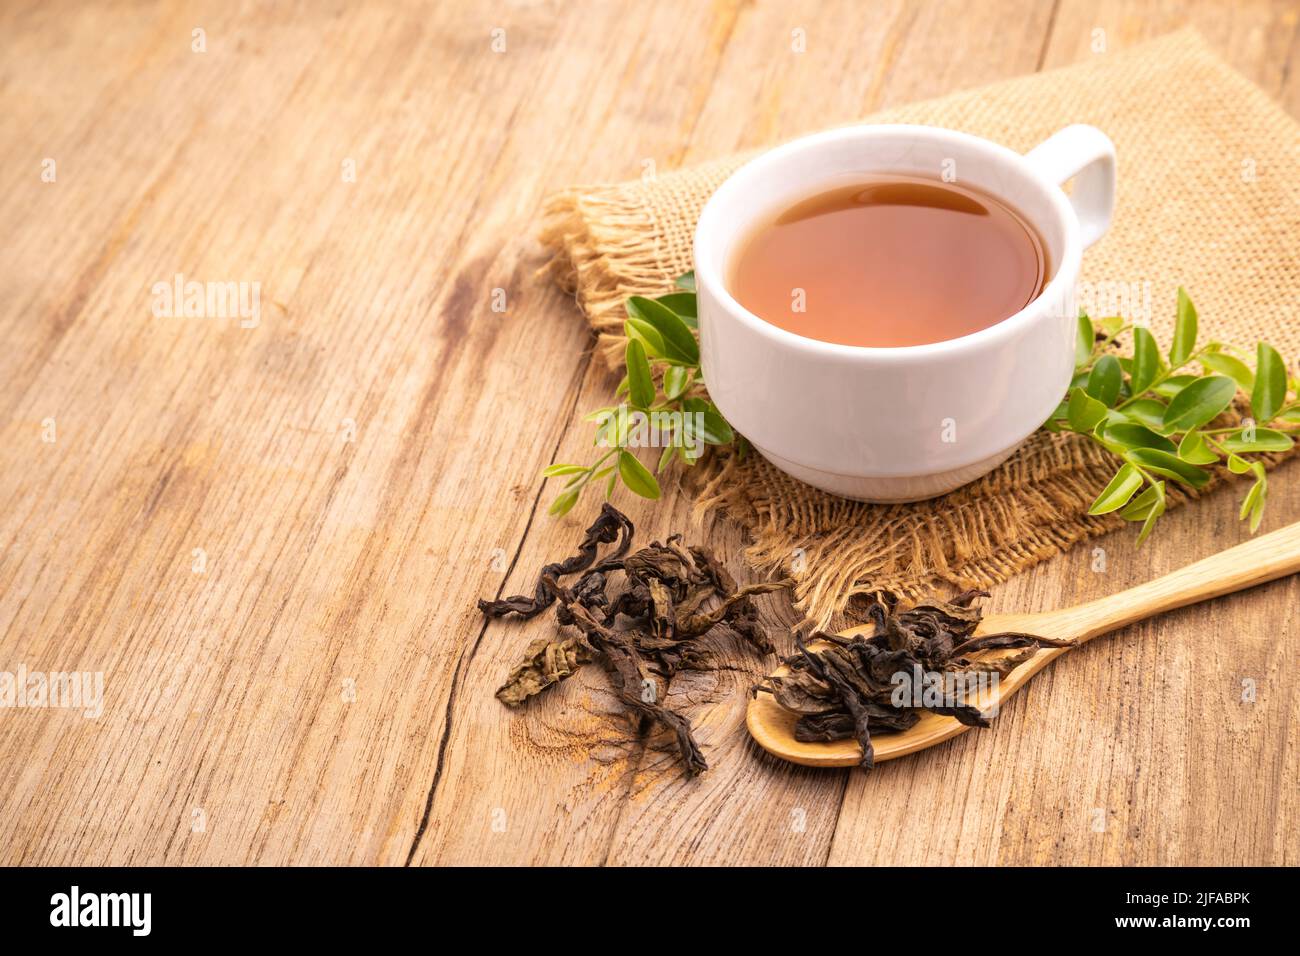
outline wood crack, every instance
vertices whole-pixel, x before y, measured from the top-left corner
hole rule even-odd
[[[458,700],[462,674],[474,658],[491,623],[486,617],[473,643],[458,659],[454,670],[444,716],[444,729],[440,739],[434,774],[426,798],[422,815],[403,866],[411,866],[427,828],[438,789],[442,781],[446,755],[450,740],[455,707]],[[507,582],[511,579],[535,519],[546,482],[544,478],[539,484],[522,531],[508,567],[494,595],[494,599],[501,599]],[[586,377],[594,351],[594,347],[585,351],[577,369],[572,386],[573,395],[564,422],[572,421],[582,392],[582,384]],[[556,463],[566,430],[560,429],[547,464]]]

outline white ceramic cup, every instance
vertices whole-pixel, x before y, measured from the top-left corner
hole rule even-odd
[[[885,502],[916,500],[945,493],[993,469],[1046,420],[1066,392],[1073,373],[1077,322],[1074,296],[1083,250],[1102,236],[1110,224],[1115,194],[1115,151],[1105,133],[1086,125],[1067,126],[1024,156],[993,142],[950,130],[912,125],[864,125],[837,129],[799,139],[765,153],[738,170],[715,191],[699,218],[694,245],[703,372],[711,398],[730,423],[778,468],[814,486],[849,498]],[[819,190],[889,172],[942,178],[946,173],[1003,201],[1027,220],[1044,241],[1052,274],[1042,293],[1020,312],[990,327],[955,339],[909,347],[873,348],[829,343],[804,337],[765,322],[741,306],[725,287],[736,245],[759,220]],[[1075,177],[1071,196],[1060,185]]]

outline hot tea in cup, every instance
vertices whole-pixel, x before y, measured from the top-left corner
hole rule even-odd
[[[993,196],[966,185],[900,174],[876,176],[833,188],[821,189],[757,223],[733,255],[727,287],[739,304],[763,320],[800,335],[831,343],[876,347],[912,346],[958,338],[991,326],[1020,311],[1042,292],[1049,270],[1045,245],[1024,217]]]
[[[1006,459],[1056,409],[1074,374],[1077,310],[1073,300],[1083,252],[1108,228],[1115,198],[1115,149],[1104,133],[1090,126],[1067,126],[1023,156],[993,142],[952,130],[909,125],[861,125],[815,134],[769,151],[740,168],[714,192],[698,219],[694,251],[703,374],[710,397],[735,430],[776,467],[814,486],[848,497],[889,502],[932,497],[976,479]],[[1068,196],[1060,185],[1075,180]]]

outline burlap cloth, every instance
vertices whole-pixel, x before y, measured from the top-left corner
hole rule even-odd
[[[1200,313],[1201,335],[1251,348],[1264,337],[1290,361],[1300,350],[1300,127],[1262,92],[1219,60],[1196,33],[1188,29],[1118,54],[876,114],[870,121],[919,123],[965,130],[1024,152],[1070,122],[1092,123],[1113,138],[1119,159],[1117,206],[1111,230],[1084,258],[1079,300],[1095,315],[1146,316],[1163,346],[1170,340],[1177,286],[1186,285]],[[1084,439],[1040,432],[991,474],[938,500],[904,505],[866,505],[825,494],[788,477],[756,455],[714,454],[688,482],[702,511],[725,514],[749,531],[748,559],[760,571],[795,566],[798,605],[810,619],[825,623],[855,595],[882,589],[906,595],[941,585],[988,586],[1122,522],[1117,516],[1089,517],[1086,509],[1117,468],[1114,458]],[[752,153],[624,184],[571,190],[551,198],[543,240],[555,251],[554,274],[571,291],[598,334],[600,354],[613,366],[621,363],[625,297],[662,294],[692,265],[691,240],[698,214],[713,190]]]

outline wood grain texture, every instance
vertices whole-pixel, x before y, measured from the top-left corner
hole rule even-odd
[[[736,648],[723,671],[675,680],[669,694],[691,712],[713,770],[686,781],[659,739],[636,736],[593,671],[515,714],[490,696],[522,648],[546,623],[483,622],[473,599],[528,588],[540,563],[572,547],[585,518],[546,519],[539,469],[590,441],[575,412],[597,405],[613,384],[591,361],[573,307],[541,277],[533,235],[544,196],[574,182],[628,178],[843,121],[877,108],[1093,56],[1092,30],[1104,27],[1109,51],[1191,21],[1235,65],[1297,113],[1296,4],[1173,2],[611,3],[548,2],[339,5],[13,3],[0,8],[0,219],[8,257],[0,280],[0,670],[103,671],[105,708],[98,720],[55,708],[0,709],[0,863],[606,863],[1297,862],[1296,678],[1297,584],[1290,580],[1130,628],[1052,665],[1010,703],[995,726],[865,775],[790,767],[762,753],[743,732],[744,690],[767,666]],[[1142,553],[1123,532],[1104,540],[1106,571],[1084,547],[999,589],[994,609],[1044,609],[1101,596],[1244,539],[1228,490],[1172,516]],[[178,273],[200,281],[260,282],[260,319],[155,317],[152,287]],[[675,492],[656,507],[627,503],[647,540],[689,523],[689,500]],[[1270,525],[1300,515],[1300,491],[1287,465],[1273,482]],[[695,530],[742,571],[737,532],[721,526]],[[767,598],[762,611],[775,626],[791,622],[790,610]]]

